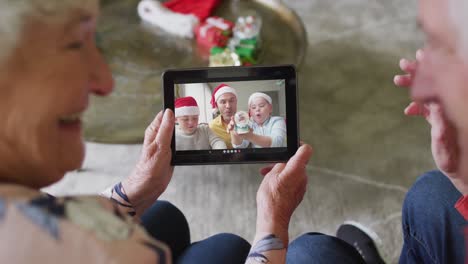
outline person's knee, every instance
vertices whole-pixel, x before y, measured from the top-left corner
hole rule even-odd
[[[158,200],[152,205],[152,209],[154,207],[159,208],[159,210],[163,210],[168,212],[181,213],[182,213],[177,207],[168,201],[162,200]]]
[[[205,264],[218,263],[233,264],[244,263],[250,250],[250,245],[246,240],[239,236],[227,233],[222,233],[220,234],[214,235],[204,240],[192,244],[182,255],[178,260],[177,263],[183,264],[194,263],[207,263]]]
[[[243,238],[237,235],[229,233],[222,233],[211,236],[207,240],[217,241],[215,242],[220,244],[233,246],[234,248],[238,248],[247,250],[247,252],[249,251],[251,246],[250,243]]]
[[[402,215],[402,227],[405,238],[417,237],[420,241],[429,229],[435,232],[442,232],[445,228],[444,220],[449,220],[457,215],[454,207],[455,203],[461,196],[460,192],[456,189],[449,179],[441,171],[431,171],[419,177],[407,193],[403,204]]]
[[[403,218],[406,219],[416,214],[425,218],[429,217],[434,214],[439,214],[440,210],[447,207],[453,207],[456,202],[461,195],[448,178],[441,171],[430,171],[419,177],[407,193],[403,205]]]
[[[288,247],[287,260],[288,263],[296,263],[300,264],[305,263],[362,263],[362,259],[357,251],[350,245],[344,241],[335,237],[319,233],[306,233],[294,240]]]
[[[179,210],[176,206],[171,203],[167,201],[162,200],[158,200],[149,208],[145,211],[142,217],[143,218],[148,218],[152,219],[156,215],[160,217],[166,216],[172,219],[185,219],[185,217],[181,210]]]
[[[317,243],[333,243],[335,242],[335,238],[321,233],[315,232],[310,232],[302,235],[295,239],[291,244],[298,243],[302,245],[311,245]]]
[[[417,198],[430,195],[433,196],[442,196],[452,192],[456,189],[455,188],[447,176],[442,173],[442,172],[437,170],[433,170],[425,173],[418,178],[408,192],[410,198]]]
[[[343,243],[347,244],[343,241],[335,237],[315,232],[311,232],[302,235],[295,239],[289,246],[289,250],[294,249],[307,250],[311,250],[315,249],[319,245],[327,245],[326,248],[333,248],[342,246]]]

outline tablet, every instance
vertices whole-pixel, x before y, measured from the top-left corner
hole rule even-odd
[[[298,148],[299,142],[297,91],[297,81],[295,67],[291,65],[274,66],[228,67],[215,67],[191,69],[171,69],[163,73],[164,109],[172,109],[176,117],[174,133],[171,144],[172,152],[172,165],[187,165],[253,163],[284,162],[294,155]]]

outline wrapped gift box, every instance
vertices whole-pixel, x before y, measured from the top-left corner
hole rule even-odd
[[[210,48],[215,46],[222,47],[227,46],[229,40],[232,35],[232,31],[234,26],[234,23],[228,20],[218,17],[210,17],[195,28],[195,33],[198,45],[201,45]]]
[[[257,63],[258,53],[259,50],[257,38],[253,38],[251,39],[244,39],[236,42],[234,46],[234,50],[236,54],[238,54],[241,59],[242,63],[245,65],[253,65]]]

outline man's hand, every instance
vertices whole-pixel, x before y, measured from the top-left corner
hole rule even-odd
[[[171,158],[171,143],[175,121],[173,111],[167,108],[164,113],[160,112],[146,130],[141,156],[135,168],[129,177],[122,181],[122,185],[131,203],[136,211],[136,216],[141,216],[145,210],[151,206],[166,189],[172,177],[173,172],[173,168],[170,164]]]
[[[284,245],[288,245],[288,229],[290,218],[295,210],[301,202],[306,191],[307,185],[307,181],[306,166],[312,154],[312,148],[308,145],[303,145],[298,150],[294,156],[285,164],[281,163],[261,169],[261,173],[265,175],[257,193],[257,238],[269,234],[274,234],[283,240]]]
[[[433,157],[438,168],[452,179],[457,177],[456,175],[459,163],[459,154],[457,138],[457,132],[451,122],[447,119],[441,106],[438,102],[421,103],[415,102],[411,102],[409,106],[405,110],[405,114],[409,116],[423,116],[431,126],[431,146]],[[403,58],[400,62],[400,68],[407,74],[403,75],[395,75],[394,82],[397,86],[409,88],[412,86],[416,74],[419,61],[421,61],[424,54],[423,50],[418,50],[416,57],[416,61],[410,61]]]

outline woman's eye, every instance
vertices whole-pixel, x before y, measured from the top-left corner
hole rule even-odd
[[[82,43],[84,42],[73,42],[69,44],[68,44],[66,48],[72,50],[78,50],[82,48],[84,44]]]

